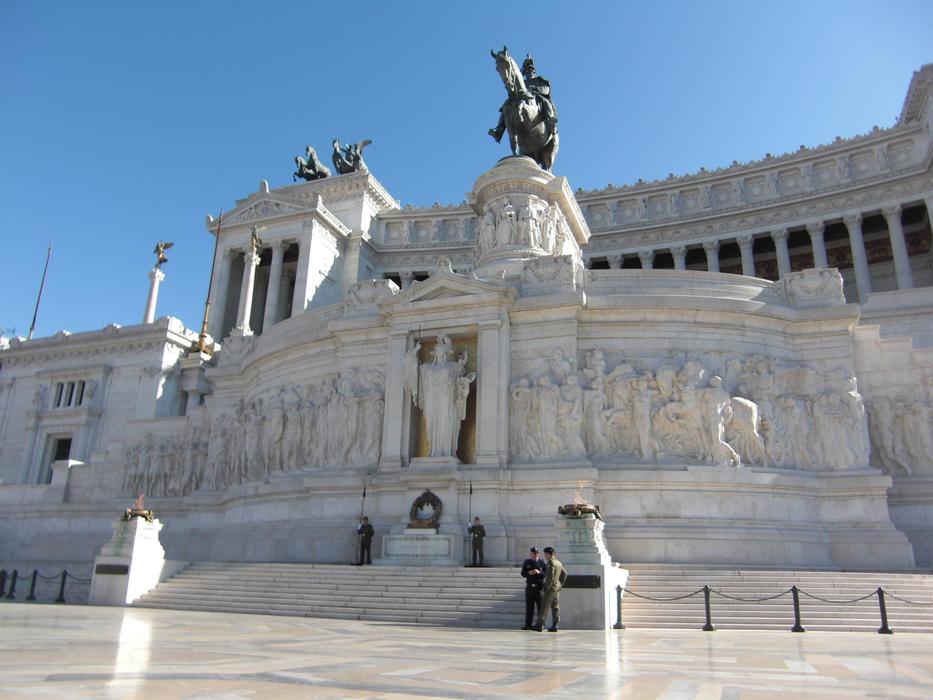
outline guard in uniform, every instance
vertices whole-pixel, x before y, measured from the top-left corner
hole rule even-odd
[[[547,566],[542,594],[543,598],[537,622],[534,629],[541,632],[549,607],[552,615],[552,623],[548,630],[550,632],[557,632],[559,621],[559,593],[566,579],[567,574],[562,564],[554,555],[554,548],[545,546],[544,551]]]
[[[369,522],[368,517],[364,516],[358,528],[358,534],[360,543],[359,548],[359,565],[367,564],[371,565],[371,545],[374,534],[374,528]]]
[[[545,577],[545,563],[539,556],[539,551],[537,547],[530,547],[530,557],[524,560],[521,571],[521,576],[526,580],[525,591],[525,623],[522,630],[532,630],[535,611],[540,617],[541,611],[541,593]]]
[[[471,537],[472,565],[477,567],[477,558],[480,566],[484,565],[484,559],[483,542],[486,535],[484,526],[480,524],[480,517],[475,517],[472,525],[468,525],[468,532]]]

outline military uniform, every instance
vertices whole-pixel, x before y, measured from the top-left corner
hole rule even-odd
[[[468,525],[468,532],[471,536],[472,563],[475,567],[477,564],[477,559],[479,559],[479,565],[483,565],[484,561],[484,557],[483,544],[486,534],[484,526],[480,524]]]
[[[533,622],[536,611],[539,617],[541,613],[541,592],[544,584],[546,564],[543,559],[528,558],[523,562],[521,576],[526,580],[525,591],[525,624],[523,629],[532,629]]]
[[[372,524],[368,523],[361,523],[358,529],[358,534],[360,542],[359,561],[359,565],[367,564],[371,564],[371,543],[374,536],[374,529]]]
[[[548,561],[543,588],[541,607],[535,629],[541,631],[549,608],[552,616],[552,623],[549,631],[556,632],[559,624],[559,594],[567,575],[566,571],[560,561],[553,557]]]

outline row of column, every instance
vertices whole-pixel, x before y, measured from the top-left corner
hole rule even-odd
[[[902,222],[903,205],[897,204],[881,210],[887,224],[895,267],[898,289],[908,289],[913,287],[911,267]],[[859,301],[864,302],[871,290],[871,282],[862,231],[863,213],[852,213],[844,216],[843,221],[848,230]],[[818,268],[829,267],[824,237],[825,222],[814,222],[806,225],[813,251],[814,266]],[[788,245],[789,229],[783,228],[768,233],[774,242],[780,279],[792,270]],[[740,250],[743,275],[756,276],[753,254],[754,236],[749,234],[735,237]],[[720,240],[702,241],[706,257],[708,272],[720,272],[719,257]],[[676,270],[686,270],[687,246],[669,247]],[[637,252],[643,269],[652,269],[655,255],[654,249]],[[611,268],[620,268],[621,257],[607,260]],[[926,200],[928,217],[933,201]]]
[[[250,321],[255,290],[256,272],[261,256],[259,251],[229,249],[223,254],[217,287],[217,313],[213,327],[216,333],[221,328],[226,311],[224,307],[229,296],[229,286],[232,266],[237,255],[243,255],[244,268],[239,295],[238,309],[234,328],[241,334],[251,334]],[[279,321],[278,312],[283,276],[283,261],[285,251],[296,241],[288,240],[275,241],[270,247],[272,252],[268,286],[263,315],[263,327],[267,328]],[[298,293],[305,293],[296,283],[295,298],[293,302],[293,309],[304,308]],[[299,243],[299,266],[306,253],[307,246],[303,246]]]

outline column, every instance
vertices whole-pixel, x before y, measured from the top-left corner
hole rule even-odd
[[[407,437],[404,430],[405,416],[409,402],[403,387],[402,379],[408,339],[408,331],[394,330],[389,333],[388,361],[384,399],[382,450],[379,466],[380,470],[400,469],[402,462],[402,442]]]
[[[244,273],[241,287],[240,298],[236,327],[242,335],[251,335],[252,331],[249,325],[249,321],[252,309],[252,299],[254,290],[256,269],[260,260],[260,255],[256,252],[249,250],[244,253]]]
[[[299,247],[299,255],[295,272],[295,286],[292,307],[292,318],[301,314],[306,310],[308,298],[308,282],[310,262],[310,252],[312,233],[307,231],[303,231],[297,243]]]
[[[619,255],[608,255],[606,258],[608,265],[610,269],[620,269],[621,267],[623,256]]]
[[[862,222],[863,218],[861,213],[844,216],[844,222],[848,230],[858,295],[859,303],[864,303],[871,292],[871,280],[863,241],[862,228]]]
[[[898,289],[909,289],[913,287],[911,266],[901,219],[902,206],[898,204],[891,207],[886,207],[882,211],[887,223],[895,267]]]
[[[411,285],[413,280],[413,272],[404,272],[400,273],[401,285],[401,289],[404,290],[408,289]]]
[[[814,267],[819,268],[828,268],[829,266],[825,245],[824,236],[825,224],[821,222],[807,224],[807,230],[810,237],[813,255]]]
[[[361,250],[364,239],[368,235],[360,230],[356,230],[351,232],[346,241],[345,252],[343,262],[341,299],[345,299],[351,287],[359,282],[359,278]]]
[[[654,251],[639,251],[638,254],[640,261],[642,269],[647,270],[653,269]]]
[[[718,253],[719,251],[719,241],[705,241],[702,245],[706,253],[708,270],[710,272],[719,272],[720,270]]]
[[[284,252],[288,244],[284,241],[276,241],[272,246],[272,256],[267,294],[263,320],[263,331],[267,330],[279,320],[278,313],[282,276],[282,267]]]
[[[143,320],[143,324],[152,324],[155,319],[155,314],[160,282],[164,279],[164,274],[159,267],[154,267],[148,273],[150,284]]]
[[[209,321],[209,334],[216,339],[220,339],[226,314],[229,294],[229,284],[232,265],[236,253],[229,249],[218,251],[219,258],[218,281],[214,297],[211,298],[211,305]]]
[[[784,228],[770,233],[775,245],[779,278],[782,279],[791,271],[791,264],[787,242],[789,234],[788,229]]]
[[[742,236],[735,238],[740,249],[742,265],[742,274],[746,276],[756,277],[756,273],[754,261],[753,244],[754,246],[754,237],[750,235]]]
[[[499,364],[499,332],[501,321],[495,320],[480,323],[477,347],[477,378],[476,382],[477,398],[476,409],[477,413],[476,448],[475,460],[477,464],[498,465],[498,430],[502,427],[498,412]]]
[[[686,255],[687,251],[686,246],[677,246],[669,248],[673,258],[675,270],[686,271]]]

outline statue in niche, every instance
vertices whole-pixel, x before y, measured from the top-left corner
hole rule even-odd
[[[515,231],[515,210],[510,201],[506,200],[500,210],[497,223],[496,232],[496,241],[499,246],[505,246],[512,243]]]
[[[331,172],[319,159],[314,148],[307,144],[306,149],[307,159],[297,156],[294,159],[297,169],[293,176],[293,182],[300,178],[309,181],[325,178],[330,176]]]
[[[333,149],[332,156],[332,161],[336,170],[339,175],[368,170],[362,156],[363,149],[372,143],[368,138],[354,144],[345,144],[341,151],[340,140],[335,138],[332,142]]]
[[[488,132],[498,143],[507,131],[512,154],[530,157],[544,170],[550,171],[559,146],[559,141],[556,124],[557,116],[552,100],[549,80],[537,75],[533,60],[530,55],[526,57],[521,71],[505,47],[499,52],[490,51],[508,96],[500,108],[500,116],[497,125]]]
[[[413,399],[424,415],[430,457],[455,457],[461,422],[466,416],[466,403],[469,392],[469,386],[475,379],[475,372],[464,373],[468,354],[462,351],[455,362],[449,360],[453,345],[447,335],[435,336],[435,345],[432,351],[433,362],[427,363],[418,363],[418,356],[421,346],[419,342],[406,354],[405,365],[406,369],[404,382],[411,392]]]
[[[153,252],[157,258],[154,268],[157,269],[161,269],[161,267],[168,259],[165,254],[165,251],[173,247],[174,243],[162,241],[160,240],[155,246]]]

